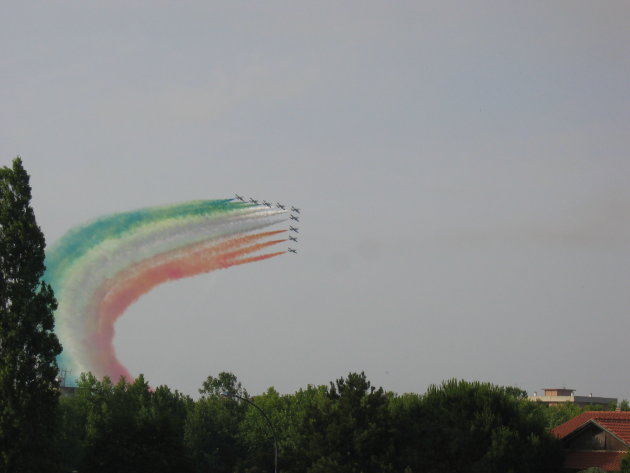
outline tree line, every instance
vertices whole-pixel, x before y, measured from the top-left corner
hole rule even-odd
[[[453,379],[429,388],[425,394],[395,394],[373,386],[363,373],[351,373],[327,385],[309,386],[291,394],[280,394],[271,387],[263,394],[250,397],[232,373],[221,373],[204,381],[197,400],[163,386],[152,389],[142,375],[131,383],[121,379],[115,384],[108,379],[99,380],[89,374],[81,375],[74,395],[61,398],[59,433],[56,440],[63,462],[62,471],[109,472],[173,472],[262,473],[274,471],[274,436],[278,447],[278,471],[299,473],[476,472],[558,472],[563,458],[561,444],[548,433],[549,407],[528,401],[520,389]],[[273,427],[266,420],[251,402],[263,410]]]

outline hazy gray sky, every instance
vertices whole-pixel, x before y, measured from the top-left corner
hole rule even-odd
[[[303,210],[299,253],[162,286],[134,304],[117,325],[116,344],[120,359],[134,373],[144,372],[150,382],[194,393],[208,375],[233,370],[252,394],[273,386],[285,393],[364,370],[372,383],[397,392],[423,392],[429,384],[453,377],[519,386],[531,392],[547,386],[568,386],[593,395],[629,397],[630,261],[630,3],[622,1],[435,2],[143,1],[85,1],[7,2],[0,17],[0,147],[3,165],[19,154],[32,177],[33,206],[50,245],[73,226],[99,215],[188,200],[232,197],[234,193],[299,205]]]

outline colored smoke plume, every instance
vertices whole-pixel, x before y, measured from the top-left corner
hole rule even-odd
[[[238,265],[267,259],[285,252],[258,253],[269,247],[286,240],[273,238],[286,230],[260,232],[264,228],[287,220],[285,211],[230,200],[196,201],[162,207],[150,208],[103,217],[71,230],[47,251],[45,280],[52,286],[58,301],[56,315],[56,332],[64,348],[59,360],[60,366],[77,374],[89,371],[98,377],[109,376],[113,381],[124,375],[131,381],[131,375],[116,356],[113,345],[114,323],[132,303],[155,287],[163,283]]]

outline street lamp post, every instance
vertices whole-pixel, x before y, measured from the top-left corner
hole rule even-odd
[[[233,392],[223,391],[221,395],[228,398],[233,397],[237,398],[249,404],[258,410],[262,415],[268,424],[272,433],[273,438],[274,442],[274,473],[277,473],[277,463],[278,455],[277,438],[275,430],[272,423],[270,419],[264,411],[257,405],[252,401]]]

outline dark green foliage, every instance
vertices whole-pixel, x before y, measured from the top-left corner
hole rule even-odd
[[[393,440],[387,406],[389,397],[382,390],[373,388],[364,374],[350,373],[347,378],[341,378],[329,386],[309,387],[292,395],[281,396],[271,388],[264,395],[251,398],[269,417],[277,433],[279,448],[279,470],[283,472],[310,472],[315,473],[327,471],[344,472],[392,472],[390,458],[393,453]],[[246,459],[239,464],[239,471],[250,473],[260,473],[273,471],[273,434],[263,416],[254,408],[250,406],[241,425],[241,438],[246,449]]]
[[[414,471],[424,471],[419,466],[423,464],[425,453],[421,451],[418,445],[422,438],[424,426],[424,416],[423,397],[418,394],[412,394],[408,393],[400,396],[395,396],[390,399],[390,414],[394,427],[394,443],[397,453],[396,464],[399,471],[408,469],[410,473]],[[416,470],[411,468],[412,464]]]
[[[420,451],[417,465],[410,465],[413,470],[440,473],[464,473],[554,472],[559,469],[562,457],[560,445],[545,430],[544,419],[531,403],[514,395],[514,391],[485,383],[450,380],[439,386],[431,386],[423,398],[417,414],[420,422],[416,432],[416,448]]]
[[[154,472],[191,471],[184,443],[184,424],[192,405],[191,399],[176,392],[171,392],[166,386],[161,386],[152,391],[141,374],[132,384],[122,379],[114,386],[107,377],[101,382],[88,373],[79,379],[76,395],[62,400],[62,425],[73,430],[61,433],[66,447],[64,451],[64,467],[69,471],[112,472],[128,473],[149,471]]]
[[[211,376],[203,383],[202,396],[195,402],[163,387],[151,392],[142,376],[131,385],[122,381],[114,385],[106,379],[100,382],[89,375],[82,376],[76,397],[63,401],[63,426],[80,434],[63,434],[64,441],[75,450],[65,467],[89,472],[182,471],[229,473],[271,473],[274,465],[274,432],[278,443],[278,471],[285,473],[403,473],[426,472],[542,473],[560,471],[562,453],[560,444],[547,433],[545,406],[527,401],[519,389],[453,380],[429,388],[425,395],[409,394],[398,396],[373,387],[364,374],[351,373],[328,386],[310,386],[291,395],[281,395],[272,388],[262,395],[250,398],[232,373],[220,373],[216,378]]]
[[[585,410],[574,403],[567,402],[557,405],[549,406],[540,402],[535,402],[536,405],[545,416],[547,429],[550,430],[575,417]]]
[[[377,473],[391,471],[391,457],[393,453],[392,430],[388,409],[388,398],[382,388],[377,389],[371,385],[364,374],[350,373],[347,378],[340,378],[335,383],[331,383],[323,398],[309,408],[308,423],[306,427],[309,434],[309,449],[306,453],[312,462],[308,470],[313,473],[327,471],[350,472]]]
[[[50,286],[40,281],[44,271],[44,236],[37,224],[30,204],[31,194],[29,179],[20,159],[16,157],[11,168],[0,168],[0,472],[17,472],[22,473],[48,471],[54,471],[56,465],[53,444],[59,394],[58,390],[56,357],[61,351],[61,346],[53,332],[54,324],[53,312],[57,305]]]
[[[82,464],[84,453],[85,430],[87,413],[88,409],[82,396],[76,395],[75,396],[61,397],[59,409],[60,411],[60,419],[59,432],[57,436],[57,446],[61,459],[61,471],[68,472],[75,470],[78,466]]]
[[[243,397],[248,397],[246,392],[233,374],[223,372],[216,378],[209,376],[199,391],[203,396],[197,401],[188,418],[185,427],[185,442],[191,456],[195,471],[200,472],[210,471],[218,473],[227,473],[233,471],[239,459],[243,457],[243,447],[239,437],[239,426],[244,417],[247,407],[234,398],[226,397],[223,393],[237,394]]]
[[[202,387],[198,392],[205,397],[228,397],[236,395],[247,398],[248,396],[246,391],[233,373],[225,372],[220,372],[217,378],[210,376],[203,382]]]
[[[327,388],[323,386],[314,387],[310,386],[305,389],[301,389],[292,395],[280,395],[271,387],[265,394],[251,398],[266,414],[273,424],[278,439],[279,461],[279,471],[286,472],[306,472],[312,462],[310,424],[315,420],[312,416],[313,409],[321,405],[326,398]],[[273,435],[267,423],[256,409],[249,406],[244,419],[240,427],[240,436],[246,449],[247,455],[244,461],[240,463],[240,471],[250,473],[272,471],[273,461]]]
[[[284,442],[291,431],[290,424],[287,420],[287,401],[291,396],[280,396],[273,388],[269,388],[265,394],[251,398],[249,401],[254,403],[259,409],[254,408],[250,403],[246,407],[245,414],[239,426],[239,439],[244,448],[245,456],[239,463],[238,471],[251,473],[273,471],[275,446],[273,439],[277,438],[279,444],[280,456],[282,456],[282,450],[286,451]],[[278,436],[280,432],[284,433],[283,437]],[[265,413],[263,417],[261,411]]]

